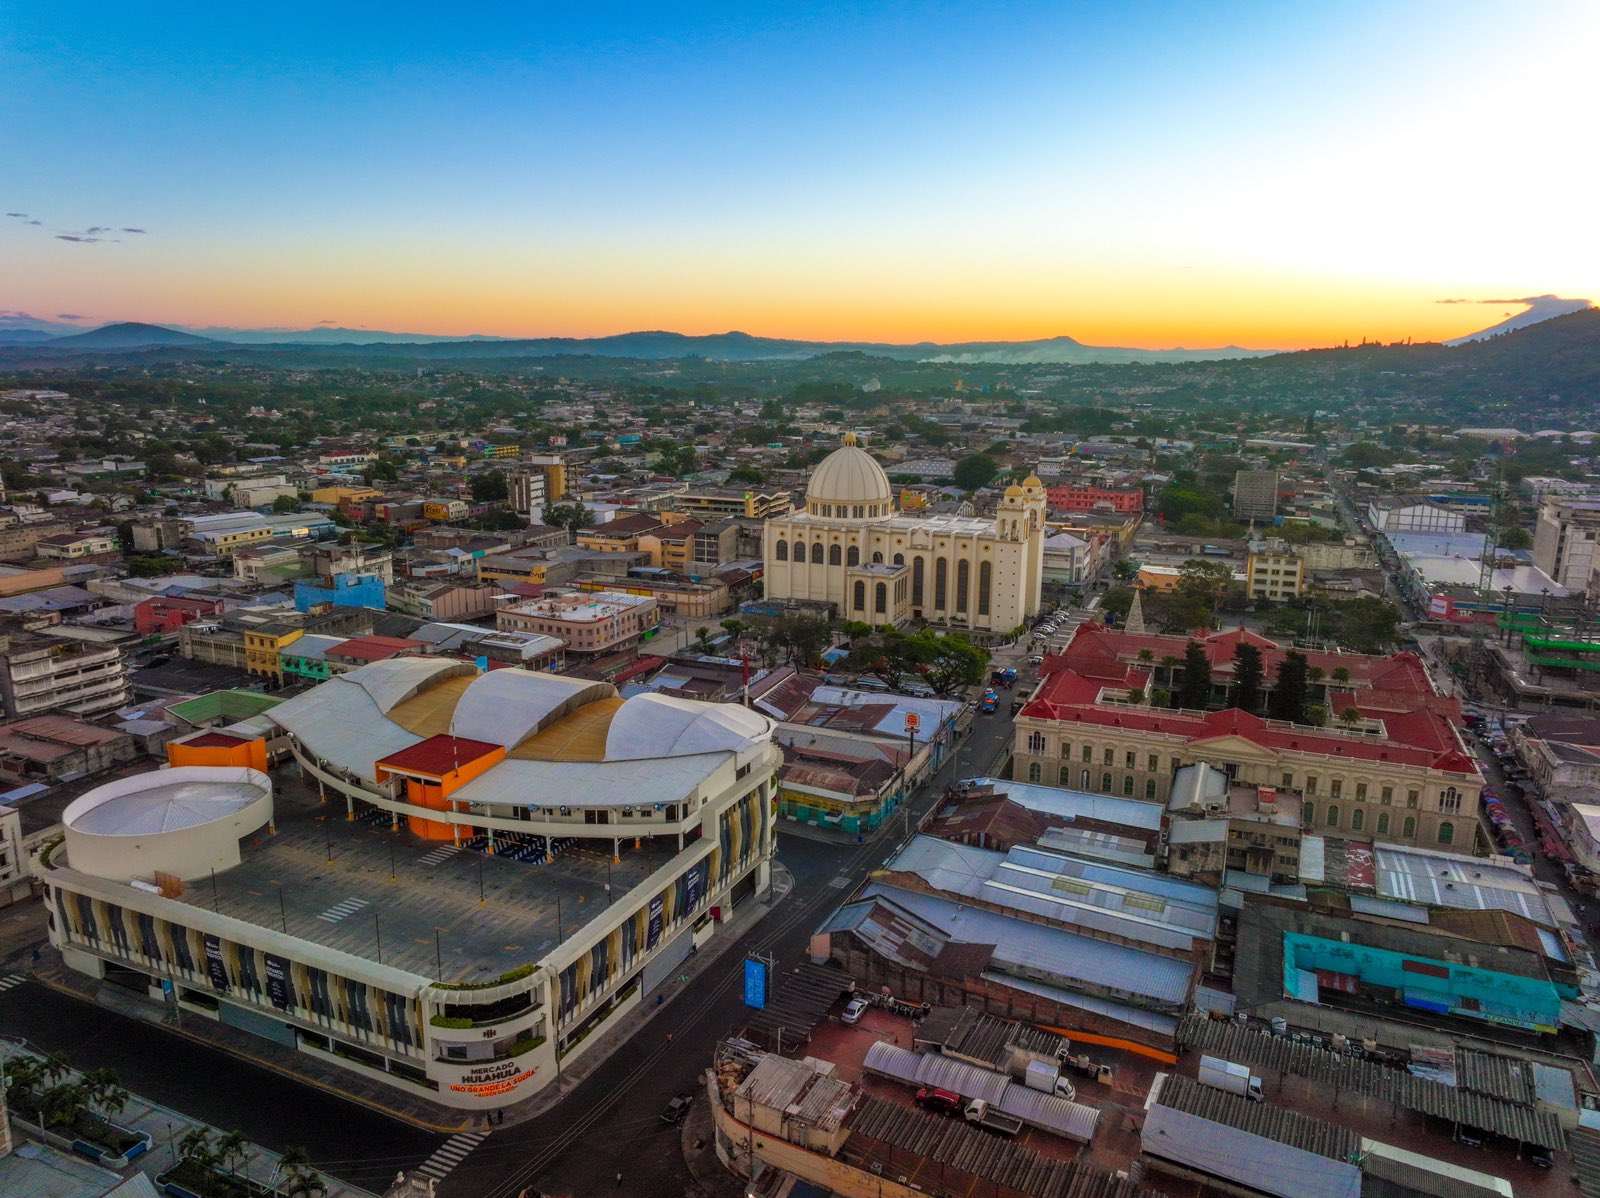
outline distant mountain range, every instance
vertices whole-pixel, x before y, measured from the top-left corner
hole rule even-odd
[[[644,331],[592,338],[499,338],[482,335],[451,337],[328,327],[303,330],[184,329],[127,321],[83,332],[71,325],[15,315],[0,318],[0,358],[36,362],[68,357],[148,351],[205,350],[223,356],[242,350],[317,348],[348,362],[378,356],[415,362],[582,356],[652,361],[695,358],[723,362],[802,361],[832,354],[853,353],[897,361],[960,364],[1061,365],[1207,362],[1267,357],[1281,351],[1238,348],[1150,350],[1086,345],[1068,336],[1017,342],[916,343],[822,342],[760,337],[737,331],[711,335],[688,335],[666,331]],[[1526,310],[1490,328],[1446,343],[1453,346],[1488,338],[1590,307],[1589,301],[1545,296],[1507,302],[1527,305]]]

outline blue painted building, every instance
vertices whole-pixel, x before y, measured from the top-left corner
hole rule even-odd
[[[386,602],[386,587],[381,575],[341,573],[333,576],[330,583],[322,580],[302,580],[295,583],[295,606],[297,611],[305,612],[322,605],[384,609]]]

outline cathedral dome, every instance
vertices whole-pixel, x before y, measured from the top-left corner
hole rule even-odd
[[[808,485],[806,497],[808,510],[816,514],[842,516],[855,514],[837,508],[861,506],[870,508],[866,515],[888,515],[892,509],[892,490],[884,470],[874,458],[858,446],[853,435],[847,434],[841,447],[830,454],[815,468]],[[827,505],[830,510],[819,513],[818,505]]]

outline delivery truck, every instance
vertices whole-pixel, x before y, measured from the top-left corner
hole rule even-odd
[[[1261,1079],[1253,1074],[1247,1066],[1208,1056],[1201,1056],[1198,1078],[1200,1083],[1259,1102],[1264,1101]]]
[[[965,1113],[966,1120],[979,1126],[1006,1136],[1014,1136],[1020,1132],[1024,1125],[1022,1119],[1002,1111],[986,1100],[975,1099],[966,1106]]]
[[[1060,1075],[1057,1065],[1039,1061],[1030,1061],[1026,1066],[1023,1081],[1028,1088],[1059,1095],[1069,1100],[1075,1099],[1075,1089],[1070,1080]]]

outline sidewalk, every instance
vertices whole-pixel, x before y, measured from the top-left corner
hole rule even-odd
[[[173,1165],[177,1159],[177,1146],[190,1131],[201,1127],[217,1133],[221,1131],[182,1113],[149,1101],[130,1091],[126,1106],[112,1118],[115,1123],[132,1131],[147,1133],[151,1139],[151,1148],[119,1173],[126,1178],[142,1172],[154,1184],[157,1175]],[[238,1173],[264,1185],[276,1176],[280,1155],[250,1143]],[[326,1198],[373,1198],[369,1192],[319,1172]],[[0,1043],[0,1060],[8,1061],[19,1057],[47,1055],[8,1040]],[[25,1138],[33,1134],[19,1127],[20,1135]],[[79,1076],[76,1071],[68,1071],[67,1080]]]
[[[54,989],[162,1027],[169,1033],[221,1048],[238,1057],[425,1130],[446,1134],[490,1128],[486,1114],[451,1108],[290,1047],[281,1045],[186,1011],[175,1025],[168,1007],[66,968],[58,952],[46,945],[31,973],[38,981]],[[651,997],[620,1017],[573,1064],[562,1066],[559,1080],[521,1103],[504,1109],[504,1119],[493,1127],[515,1125],[548,1111],[663,1008]],[[772,886],[766,894],[746,901],[704,946],[683,962],[676,977],[654,991],[669,998],[686,988],[794,888],[794,877],[775,860]]]

